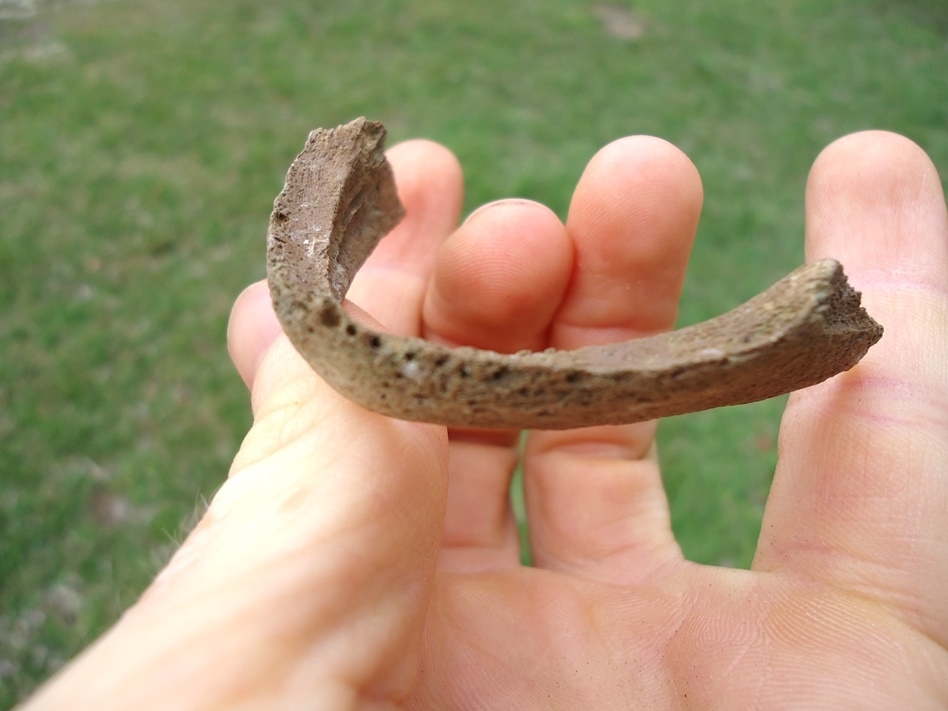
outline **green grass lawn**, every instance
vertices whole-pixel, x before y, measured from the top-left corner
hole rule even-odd
[[[803,187],[808,167],[821,148],[840,135],[867,127],[896,130],[918,141],[948,175],[948,6],[941,0],[734,0],[597,4],[579,0],[529,0],[509,4],[439,0],[189,0],[29,3],[0,0],[0,707],[6,708],[88,643],[131,604],[181,537],[190,513],[219,486],[250,419],[247,396],[227,357],[223,343],[228,309],[242,287],[264,275],[264,235],[273,198],[309,130],[366,115],[386,122],[392,142],[419,135],[439,140],[456,152],[466,169],[467,207],[514,194],[547,202],[563,216],[574,184],[589,157],[606,142],[634,132],[661,135],[687,151],[706,182],[706,208],[687,282],[681,321],[688,324],[722,312],[763,288],[802,261]],[[781,400],[668,420],[659,431],[676,532],[688,557],[708,563],[749,564],[773,467]]]

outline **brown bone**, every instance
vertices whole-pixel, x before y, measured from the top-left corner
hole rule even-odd
[[[366,408],[394,417],[462,427],[560,429],[632,422],[760,400],[813,385],[855,365],[882,335],[882,328],[860,306],[860,294],[848,285],[840,263],[829,259],[803,266],[736,309],[703,323],[651,337],[569,351],[524,352],[508,355],[466,347],[448,348],[420,339],[376,331],[350,318],[341,304],[355,274],[381,238],[399,222],[404,214],[383,149],[385,130],[380,123],[360,119],[334,129],[313,131],[287,174],[285,187],[276,199],[268,233],[268,277],[275,310],[289,339],[317,373],[341,393]]]

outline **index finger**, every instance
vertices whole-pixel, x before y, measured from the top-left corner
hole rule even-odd
[[[823,152],[813,167],[807,189],[807,259],[812,260],[831,255],[843,262],[868,311],[886,328],[883,338],[854,369],[792,396],[782,423],[777,473],[765,515],[755,569],[789,571],[825,581],[896,608],[911,623],[948,642],[948,609],[944,604],[948,581],[948,289],[948,214],[937,171],[922,149],[903,137],[881,132],[866,132],[841,139]]]

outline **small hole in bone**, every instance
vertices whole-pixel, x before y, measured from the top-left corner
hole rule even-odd
[[[319,317],[321,323],[328,328],[334,328],[338,326],[340,322],[340,317],[336,310],[329,304],[325,304],[320,312]]]

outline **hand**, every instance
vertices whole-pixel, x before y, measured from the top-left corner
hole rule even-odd
[[[564,432],[533,432],[522,453],[535,568],[523,568],[506,491],[519,454],[517,433],[449,432],[434,426],[396,421],[362,410],[324,385],[280,334],[262,283],[242,294],[231,317],[230,348],[238,370],[251,388],[255,422],[207,515],[145,595],[104,637],[41,691],[28,708],[322,709],[937,708],[948,702],[948,219],[938,174],[918,147],[892,134],[866,133],[839,140],[821,155],[811,173],[807,196],[807,259],[839,258],[886,335],[854,370],[790,397],[779,438],[780,459],[751,572],[702,566],[684,560],[672,534],[654,443],[655,423]],[[359,273],[349,298],[391,330],[497,350],[568,348],[634,337],[671,328],[703,194],[698,174],[682,153],[658,139],[628,138],[609,145],[593,159],[577,186],[565,227],[542,205],[510,200],[483,207],[458,228],[462,187],[457,161],[441,147],[421,141],[402,144],[389,151],[408,216]]]

